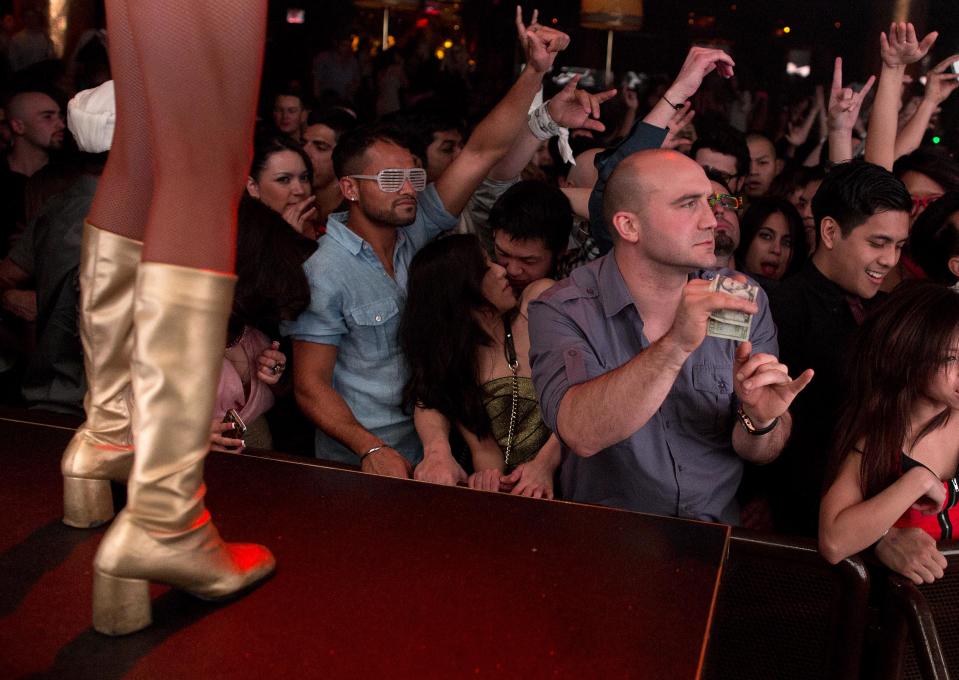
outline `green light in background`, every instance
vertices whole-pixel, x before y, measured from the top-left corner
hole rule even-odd
[[[934,144],[938,144],[941,142],[941,138],[938,136],[933,136],[932,139],[932,143]]]

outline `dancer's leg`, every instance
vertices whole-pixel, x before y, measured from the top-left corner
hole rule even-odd
[[[153,0],[149,2],[128,2],[135,43],[143,72],[154,144],[156,178],[147,229],[144,260],[233,273],[235,256],[235,211],[249,168],[265,31],[266,3],[258,0]]]
[[[132,349],[133,291],[153,184],[152,152],[141,73],[133,44],[126,4],[122,1],[110,0],[106,4],[109,33],[109,50],[117,102],[116,120],[110,154],[84,229],[80,271],[81,290],[79,331],[84,348],[87,391],[84,401],[86,420],[65,450],[61,463],[64,482],[64,523],[83,528],[99,525],[114,517],[110,480],[126,480],[132,463],[132,435],[130,431],[130,362]]]
[[[149,581],[161,581],[209,599],[228,595],[268,575],[273,569],[273,557],[263,546],[223,544],[203,504],[202,462],[209,448],[209,426],[225,344],[226,324],[232,304],[235,224],[235,207],[247,172],[265,24],[265,3],[261,0],[160,0],[130,0],[127,5],[144,79],[155,158],[154,194],[148,217],[143,261],[138,268],[134,312],[135,337],[132,381],[138,412],[135,434],[136,454],[128,488],[128,503],[101,542],[94,564],[94,627],[104,633],[121,634],[135,631],[150,623]]]
[[[116,95],[116,119],[112,144],[106,165],[98,184],[98,189],[88,217],[90,223],[100,229],[138,241],[143,241],[153,189],[153,152],[142,72],[134,45],[126,0],[106,0],[109,57]]]

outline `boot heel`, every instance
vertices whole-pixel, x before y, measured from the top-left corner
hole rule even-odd
[[[111,520],[114,515],[113,501],[109,480],[74,477],[64,476],[64,513],[63,522],[69,526],[79,528],[92,528],[103,524]]]
[[[93,589],[93,626],[98,632],[113,636],[129,634],[149,626],[152,621],[149,588],[149,580],[129,579],[111,576],[95,569]]]

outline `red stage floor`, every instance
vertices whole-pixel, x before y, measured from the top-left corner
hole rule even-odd
[[[154,626],[125,638],[106,638],[90,628],[91,560],[104,530],[75,530],[62,525],[59,456],[71,433],[69,420],[3,412],[0,423],[0,677],[111,678],[416,677],[697,678],[729,529],[721,526],[376,477],[297,460],[254,455],[211,454],[207,462],[208,504],[225,539],[263,542],[274,551],[279,565],[275,576],[251,594],[228,604],[212,605],[160,586],[154,588]]]

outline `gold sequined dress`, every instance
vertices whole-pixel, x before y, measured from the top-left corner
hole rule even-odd
[[[549,438],[551,432],[543,422],[532,380],[526,377],[518,377],[517,417],[509,463],[505,471],[510,472],[519,464],[531,460]],[[489,381],[483,385],[485,393],[484,404],[490,419],[493,436],[505,455],[507,446],[512,403],[512,376],[506,376]]]

